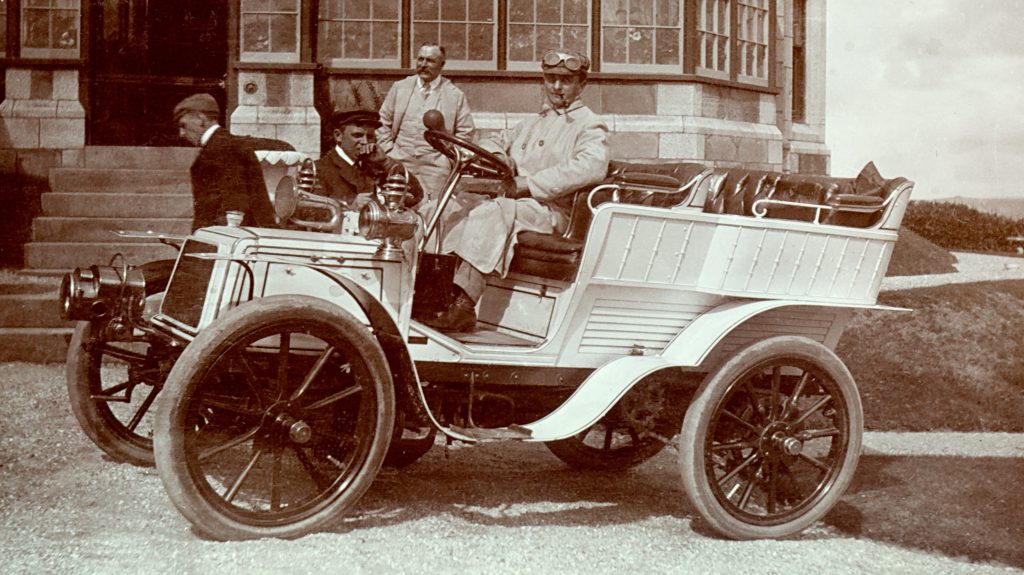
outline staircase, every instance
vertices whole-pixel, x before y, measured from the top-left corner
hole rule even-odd
[[[56,168],[49,173],[50,191],[41,196],[42,215],[34,220],[31,241],[25,247],[25,269],[34,272],[62,273],[77,267],[106,264],[119,252],[132,264],[173,257],[176,253],[164,244],[121,239],[111,232],[117,230],[152,230],[157,232],[185,234],[191,230],[192,204],[188,169],[198,151],[194,148],[86,147],[84,151],[84,166],[80,168]]]
[[[109,264],[116,254],[121,254],[131,266],[177,256],[173,249],[156,241],[144,242],[123,239],[113,234],[113,230],[149,230],[161,233],[187,234],[191,229],[192,202],[188,170],[198,150],[192,148],[86,147],[83,167],[52,169],[49,176],[50,191],[41,196],[42,214],[34,220],[31,241],[25,247],[25,269],[14,277],[0,278],[0,361],[62,362],[66,354],[67,340],[73,329],[72,323],[60,320],[57,290],[60,276],[76,267]]]

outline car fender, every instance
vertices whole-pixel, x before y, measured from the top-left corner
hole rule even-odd
[[[736,328],[752,318],[768,311],[789,306],[819,306],[861,308],[900,311],[908,311],[903,308],[875,305],[854,305],[817,304],[809,302],[788,300],[742,300],[728,302],[712,309],[698,317],[685,328],[658,354],[620,357],[607,363],[595,370],[562,405],[540,420],[517,427],[530,435],[528,441],[553,441],[567,438],[582,432],[603,418],[629,390],[649,375],[662,369],[674,367],[695,368],[701,365],[717,344]]]

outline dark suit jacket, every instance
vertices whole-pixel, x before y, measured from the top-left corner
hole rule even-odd
[[[376,185],[384,185],[390,169],[399,163],[387,157],[380,165],[367,165],[361,162],[354,166],[349,164],[333,148],[316,162],[317,173],[323,194],[351,205],[357,194],[373,192]],[[423,194],[421,186],[415,177],[409,172],[409,191],[412,197],[405,202],[407,206],[416,205],[422,198]]]
[[[225,127],[216,130],[197,156],[190,169],[192,186],[194,211],[193,230],[206,226],[226,224],[225,214],[229,211],[240,211],[245,213],[244,226],[277,227],[275,215],[264,182],[260,165],[254,154],[257,149],[286,150],[294,149],[288,144],[278,140],[233,135]]]

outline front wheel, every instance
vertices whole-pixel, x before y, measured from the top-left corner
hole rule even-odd
[[[685,492],[705,520],[718,532],[733,539],[779,538],[795,535],[825,515],[840,498],[853,477],[861,449],[863,417],[860,399],[852,375],[830,349],[806,338],[785,336],[760,341],[741,351],[705,380],[686,414],[679,438],[680,464]]]
[[[379,472],[394,429],[395,396],[386,358],[374,337],[364,325],[339,307],[318,298],[284,295],[246,302],[219,318],[189,345],[171,372],[157,405],[154,450],[158,472],[173,503],[198,531],[214,539],[293,538],[326,528],[356,504]]]
[[[173,361],[173,354],[144,336],[122,337],[116,340],[108,338],[107,326],[100,322],[81,321],[77,325],[69,345],[66,367],[66,382],[70,405],[78,423],[88,438],[97,446],[115,460],[143,466],[153,466],[152,443],[152,407]]]

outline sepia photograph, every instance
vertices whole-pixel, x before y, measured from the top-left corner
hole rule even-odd
[[[0,0],[0,549],[4,573],[597,574],[641,573],[1024,574],[1024,199],[1017,162],[1024,156],[1024,1],[981,0]]]

